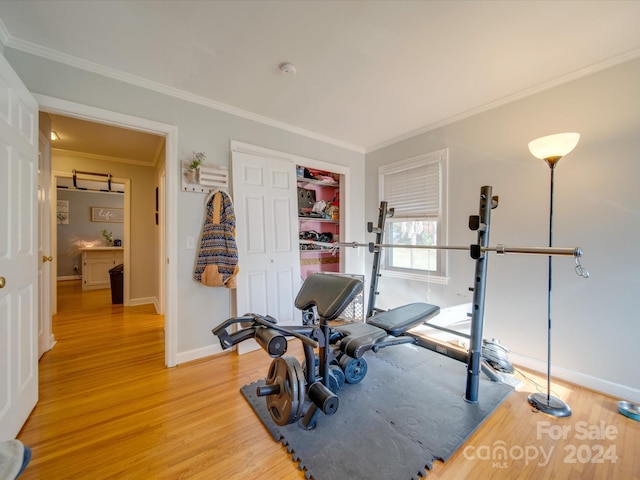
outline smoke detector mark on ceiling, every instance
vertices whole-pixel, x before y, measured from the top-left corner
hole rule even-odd
[[[281,71],[284,76],[295,76],[297,72],[296,66],[290,63],[281,63],[279,67]]]

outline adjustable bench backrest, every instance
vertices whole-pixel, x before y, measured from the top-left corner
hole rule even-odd
[[[338,317],[344,310],[363,289],[363,285],[361,281],[355,278],[345,276],[316,273],[309,276],[304,282],[295,300],[295,307],[302,310],[315,306],[318,314],[324,321],[332,320]]]

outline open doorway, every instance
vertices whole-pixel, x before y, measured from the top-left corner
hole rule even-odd
[[[88,258],[114,253],[124,265],[123,304],[129,306],[153,303],[159,314],[163,290],[157,281],[164,263],[160,261],[159,205],[155,198],[159,189],[160,173],[164,168],[165,140],[162,136],[50,113],[52,133],[51,155],[52,169],[58,200],[56,207],[69,212],[63,224],[58,218],[59,212],[55,212],[57,224],[52,236],[56,282],[77,276],[82,277],[82,288],[109,288],[108,272],[98,268],[95,273],[101,273],[95,281],[89,281]],[[109,212],[109,219],[98,213]],[[127,188],[132,183],[136,189]]]
[[[91,137],[104,147],[105,143],[122,145],[121,135],[141,134],[156,138],[158,145],[154,151],[155,157],[152,164],[145,166],[143,161],[133,155],[117,155],[85,151],[87,146],[83,147],[84,151],[53,141],[51,146],[53,167],[52,182],[60,171],[72,171],[82,158],[85,166],[83,170],[103,172],[113,172],[112,176],[134,182],[138,193],[143,192],[139,199],[133,193],[124,209],[130,211],[132,229],[129,235],[124,235],[124,244],[129,246],[129,258],[123,262],[130,265],[128,287],[130,305],[153,303],[158,313],[165,315],[165,362],[167,366],[175,365],[176,346],[173,306],[166,298],[169,293],[175,291],[175,286],[167,272],[169,255],[167,251],[173,248],[172,238],[167,238],[168,226],[171,221],[166,214],[175,208],[170,205],[177,200],[167,192],[167,183],[176,182],[171,173],[167,174],[166,163],[177,157],[176,142],[177,130],[172,126],[47,97],[38,96],[41,112],[53,117],[51,130],[61,139],[66,137],[69,142],[81,142],[77,137],[81,136],[84,142]],[[151,237],[142,239],[144,253],[152,252],[151,263],[147,255],[142,275],[151,280],[151,290],[136,290],[135,261],[130,260],[132,254],[136,260],[145,255],[136,255],[136,226],[145,223],[136,220],[140,216],[147,218],[151,225],[147,230],[153,232]],[[81,127],[70,130],[70,134],[65,134],[65,128],[59,128],[56,119]],[[51,233],[52,241],[55,237],[55,205],[52,205],[53,227]],[[52,287],[56,284],[57,271],[54,267],[52,274]],[[57,294],[54,286],[51,292],[54,302]],[[96,130],[92,135],[83,129]],[[140,188],[146,183],[148,188]]]
[[[113,290],[114,304],[131,305],[131,291],[129,282],[120,281],[115,290],[111,282],[111,269],[122,267],[119,271],[130,273],[131,214],[130,207],[130,179],[109,178],[110,182],[89,180],[98,176],[77,173],[71,176],[64,172],[54,169],[54,188],[51,195],[56,207],[54,214],[56,227],[52,238],[56,285],[60,286],[64,282],[79,282],[82,291],[108,289]],[[123,274],[113,277],[122,279]],[[150,217],[154,212],[146,212]],[[56,303],[55,313],[59,309]]]

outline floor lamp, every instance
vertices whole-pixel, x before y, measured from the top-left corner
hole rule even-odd
[[[550,168],[550,198],[549,221],[549,247],[552,247],[553,214],[554,194],[554,175],[555,167],[560,159],[572,151],[578,143],[580,137],[579,133],[562,133],[539,138],[530,142],[528,146],[532,155],[546,162]],[[551,305],[552,283],[552,257],[551,254],[548,258],[548,288],[547,307],[548,321],[547,384],[547,393],[533,393],[529,395],[528,400],[530,404],[540,411],[556,417],[565,417],[571,415],[571,409],[564,401],[551,395]]]

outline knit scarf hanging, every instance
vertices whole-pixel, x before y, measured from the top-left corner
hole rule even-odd
[[[235,215],[231,198],[224,191],[218,191],[207,200],[206,207],[207,211],[202,230],[197,261],[194,273],[194,280],[210,287],[223,286],[230,288],[236,288],[236,276],[239,270],[238,265],[238,254],[235,239]]]

